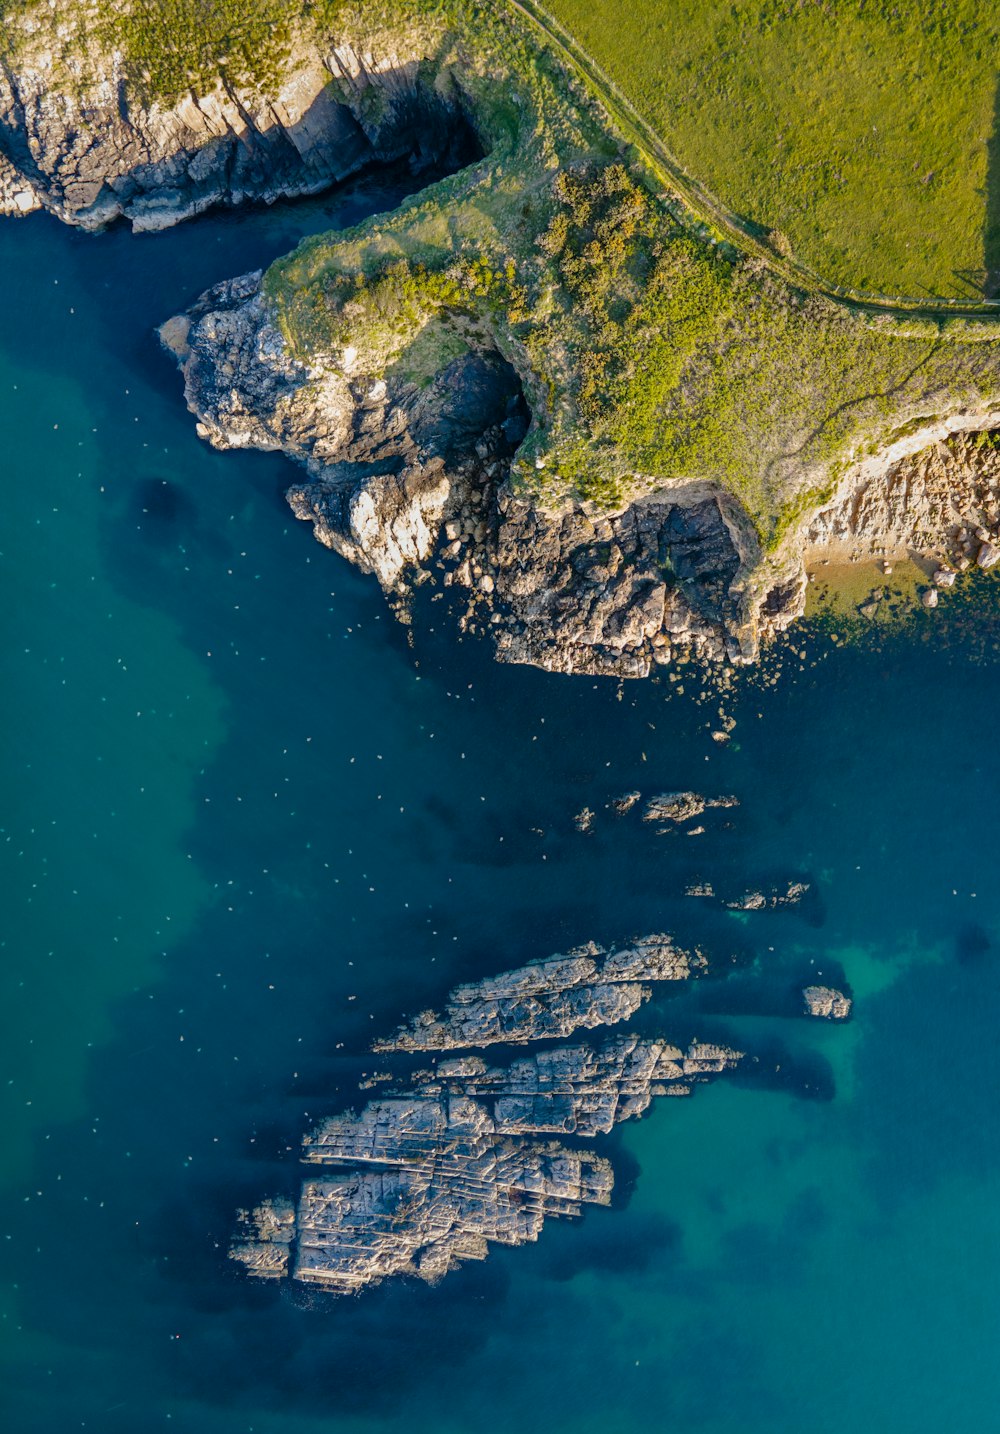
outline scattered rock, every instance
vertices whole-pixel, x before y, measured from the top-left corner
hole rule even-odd
[[[934,609],[938,604],[938,593],[936,589],[932,588],[927,588],[921,594],[921,601],[923,606],[927,609]]]
[[[595,819],[595,814],[589,807],[585,807],[574,818],[574,824],[577,830],[582,833],[588,832],[592,829]]]

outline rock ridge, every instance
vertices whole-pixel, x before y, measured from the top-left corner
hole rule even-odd
[[[414,166],[457,165],[481,153],[472,114],[450,69],[434,74],[422,49],[402,44],[401,52],[367,53],[346,44],[327,48],[299,44],[290,56],[273,93],[228,83],[223,72],[204,95],[191,90],[173,103],[137,102],[120,54],[90,56],[89,65],[105,75],[101,80],[53,87],[51,53],[32,50],[16,64],[0,64],[0,214],[20,215],[41,209],[84,229],[99,229],[122,217],[138,232],[158,231],[217,205],[231,206],[314,194],[369,166],[411,157]]]

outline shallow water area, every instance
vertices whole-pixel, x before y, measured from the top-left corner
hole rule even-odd
[[[1000,929],[993,717],[1000,692],[998,586],[985,575],[944,596],[931,620],[858,625],[849,644],[836,613],[796,628],[764,667],[721,694],[688,669],[626,686],[494,665],[484,643],[457,639],[447,604],[422,595],[411,635],[393,620],[376,586],[316,544],[281,498],[294,470],[276,455],[215,453],[197,439],[177,375],[151,332],[210,283],[264,263],[305,233],[396,203],[408,180],[402,173],[302,205],[204,219],[159,236],[77,235],[41,217],[0,226],[7,294],[0,332],[0,397],[6,466],[0,571],[5,644],[1,1087],[6,1144],[1,1214],[4,1426],[17,1431],[308,1431],[625,1430],[670,1420],[706,1434],[938,1429],[953,1414],[992,1424],[991,1330],[996,1327]],[[312,1119],[355,1103],[369,1040],[443,997],[451,985],[592,939],[607,943],[658,929],[701,947],[725,978],[658,1000],[647,1018],[668,1037],[730,1040],[752,1058],[740,1076],[655,1108],[602,1144],[619,1172],[613,1208],[545,1229],[537,1246],[496,1252],[431,1289],[405,1280],[341,1302],[247,1282],[225,1256],[235,1208],[296,1185],[298,1137]],[[607,806],[618,794],[689,789],[740,798],[701,835],[664,834]],[[705,881],[725,895],[794,878],[812,884],[800,907],[740,914],[684,890]],[[850,984],[856,1008],[846,1027],[800,1018],[797,991],[817,975]],[[736,726],[719,742],[720,709]]]

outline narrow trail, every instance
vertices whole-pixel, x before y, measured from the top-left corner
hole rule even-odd
[[[695,217],[740,251],[761,260],[772,271],[793,287],[867,314],[906,319],[1000,319],[1000,300],[930,299],[887,295],[828,284],[816,271],[795,258],[779,256],[771,246],[684,170],[656,133],[617,86],[551,14],[536,0],[508,0],[508,4],[541,34],[560,59],[586,86],[607,112],[624,139],[635,146],[657,177],[677,193]]]

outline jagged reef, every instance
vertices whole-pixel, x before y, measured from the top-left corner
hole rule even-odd
[[[380,1052],[435,1049],[463,1051],[411,1076],[410,1090],[370,1101],[359,1113],[347,1112],[322,1122],[303,1139],[303,1160],[326,1174],[305,1179],[296,1205],[280,1198],[241,1213],[230,1254],[257,1278],[291,1277],[335,1294],[353,1293],[397,1274],[417,1275],[432,1282],[467,1260],[486,1258],[490,1243],[517,1245],[537,1239],[546,1218],[579,1216],[586,1205],[608,1205],[615,1180],[608,1158],[564,1141],[605,1135],[619,1122],[641,1115],[655,1097],[690,1095],[693,1085],[736,1066],[743,1055],[727,1047],[694,1042],[684,1049],[662,1040],[627,1033],[592,1044],[545,1044],[506,1065],[491,1067],[476,1051],[492,1043],[532,1043],[619,1021],[633,1012],[641,995],[628,979],[681,980],[705,966],[703,958],[689,958],[667,937],[657,934],[610,953],[593,946],[453,990],[444,1023],[421,1018],[394,1039],[375,1043]]]

